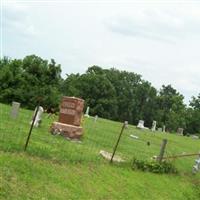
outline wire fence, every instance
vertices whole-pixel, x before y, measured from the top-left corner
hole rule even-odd
[[[110,135],[108,130],[102,126],[102,121],[103,120],[99,119],[95,122],[93,118],[85,118],[83,124],[84,134],[83,138],[79,141],[74,141],[68,140],[63,137],[59,135],[51,135],[50,130],[51,125],[54,121],[58,121],[58,116],[52,115],[50,118],[48,114],[44,113],[42,117],[42,122],[38,128],[34,127],[31,136],[29,144],[27,148],[27,153],[31,155],[44,157],[45,158],[61,161],[70,161],[74,162],[87,161],[99,161],[103,159],[99,155],[99,150],[104,149],[111,152],[117,135],[117,134],[112,131]],[[32,118],[34,113],[32,110],[20,109],[17,117],[14,120],[11,115],[11,111],[12,107],[4,104],[0,104],[0,149],[4,151],[24,151],[24,148],[30,127]]]
[[[34,127],[32,133],[29,144],[27,148],[27,154],[57,161],[76,162],[85,162],[102,163],[109,162],[99,155],[101,150],[112,153],[122,127],[122,123],[110,121],[99,118],[96,120],[92,117],[89,118],[85,117],[82,125],[84,130],[83,138],[79,141],[68,140],[59,135],[51,135],[50,130],[51,125],[54,121],[58,121],[58,116],[54,115],[49,116],[47,113],[43,113],[42,118],[42,122],[38,128]],[[167,137],[168,141],[165,156],[169,156],[186,153],[193,153],[188,151],[198,152],[199,150],[196,144],[193,147],[187,148],[187,141],[189,138],[184,137],[184,141],[180,136],[180,141],[172,139],[171,134],[160,134],[153,132],[150,133],[149,130],[138,130],[132,126],[128,126],[123,133],[117,149],[116,154],[121,157],[129,164],[133,158],[144,160],[149,160],[159,155],[161,145],[163,138]],[[19,108],[18,116],[14,119],[12,118],[11,113],[12,106],[0,103],[0,151],[19,152],[24,151],[24,145],[25,145],[34,111]],[[178,161],[174,159],[176,166],[181,169],[186,169],[186,165],[189,171],[194,163],[194,158],[185,158]]]

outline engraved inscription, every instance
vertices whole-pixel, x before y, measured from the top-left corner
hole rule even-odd
[[[61,108],[60,113],[65,114],[71,115],[75,115],[75,110],[71,109]]]
[[[73,102],[63,102],[62,104],[62,108],[75,108],[75,103]]]

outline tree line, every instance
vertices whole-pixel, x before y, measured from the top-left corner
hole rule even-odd
[[[144,119],[146,127],[150,127],[155,119],[161,128],[165,124],[167,131],[175,131],[180,127],[184,128],[186,133],[200,133],[200,94],[196,97],[192,97],[188,107],[184,104],[184,96],[170,85],[163,85],[159,91],[154,87],[140,75],[133,72],[121,71],[114,68],[108,69],[104,69],[95,65],[88,68],[86,72],[82,74],[67,74],[65,79],[61,77],[61,66],[52,59],[49,61],[35,55],[29,55],[22,59],[10,59],[6,57],[0,59],[0,102],[9,104],[13,101],[19,101],[25,108],[33,109],[37,104],[39,99],[42,106],[46,109],[54,108],[59,109],[60,99],[63,95],[70,96],[76,96],[85,100],[85,107],[90,106],[90,114],[99,116],[105,118],[120,121],[128,120],[130,124],[136,125],[140,119]]]

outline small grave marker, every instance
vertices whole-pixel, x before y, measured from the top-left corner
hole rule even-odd
[[[20,103],[16,102],[12,102],[12,106],[10,116],[11,118],[16,119],[19,113]]]
[[[200,156],[199,154],[199,158],[195,160],[195,164],[194,164],[192,172],[195,174],[200,170]]]
[[[138,128],[143,129],[144,127],[144,121],[143,120],[139,120],[137,127]]]
[[[139,137],[135,135],[131,134],[130,137],[136,139],[140,138]]]
[[[95,115],[94,120],[95,124],[98,118],[98,115]]]
[[[89,117],[89,111],[90,107],[88,106],[86,110],[85,116],[88,117]]]
[[[154,131],[156,130],[156,123],[158,122],[154,121],[153,121],[151,130]]]
[[[164,133],[166,128],[164,124],[163,126],[162,133],[163,131]]]
[[[128,121],[123,122],[125,123],[125,129],[129,128],[128,127]]]
[[[195,135],[190,136],[194,139],[199,139],[199,136]]]
[[[183,135],[183,133],[184,129],[182,128],[178,128],[177,130],[177,134]]]
[[[113,159],[112,156],[112,154],[106,151],[102,150],[100,150],[99,154],[103,157],[108,160],[111,160],[111,157],[112,159],[112,161],[117,162],[123,162],[126,160],[123,160],[120,156],[116,155],[114,155]]]

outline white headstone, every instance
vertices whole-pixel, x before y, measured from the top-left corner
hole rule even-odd
[[[20,103],[16,102],[12,102],[12,106],[10,116],[12,117],[10,118],[16,119],[18,115],[20,106]]]
[[[166,128],[164,124],[163,126],[163,130],[161,131],[165,132],[165,128]]]
[[[94,122],[96,122],[98,118],[98,115],[95,115]]]
[[[88,117],[89,117],[89,111],[90,107],[88,106],[86,110],[85,116]]]
[[[160,128],[156,129],[160,132],[162,132],[162,128]]]
[[[42,112],[43,114],[44,110],[42,106],[39,106],[39,108],[35,119],[34,126],[37,127],[38,127],[41,122]],[[34,112],[32,120],[33,120],[34,117],[37,110],[37,107],[36,107]],[[29,123],[32,124],[32,121]]]
[[[199,136],[195,135],[190,136],[194,139],[199,139]]]
[[[154,131],[156,130],[156,123],[158,122],[154,121],[153,121],[151,130]]]
[[[126,130],[128,127],[128,121],[125,121],[124,123],[125,125]]]
[[[143,129],[144,127],[144,121],[143,120],[139,120],[137,127],[138,128]]]
[[[177,131],[177,133],[183,135],[183,133],[184,129],[182,128],[178,128]]]
[[[197,173],[200,169],[200,156],[199,154],[199,158],[195,160],[195,165],[194,163],[193,170],[192,169],[193,173]]]

